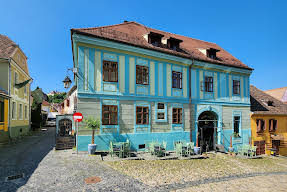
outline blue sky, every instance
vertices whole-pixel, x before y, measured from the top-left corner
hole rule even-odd
[[[66,69],[73,67],[70,34],[70,28],[91,27],[121,23],[125,20],[138,22],[150,27],[203,40],[216,43],[249,66],[255,69],[251,77],[251,83],[261,89],[265,90],[280,87],[287,86],[286,76],[287,66],[287,14],[286,10],[287,1],[281,0],[274,1],[268,0],[252,1],[248,0],[232,1],[228,0],[224,1],[207,0],[203,1],[194,0],[186,1],[122,1],[84,1],[65,0],[51,1],[8,0],[1,1],[0,22],[0,33],[8,36],[22,48],[28,58],[29,70],[33,80],[32,89],[38,86],[43,88],[44,92],[49,92],[53,90],[64,91],[62,81],[66,75]]]

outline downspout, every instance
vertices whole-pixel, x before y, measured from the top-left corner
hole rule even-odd
[[[11,60],[9,57],[8,62],[9,72],[8,76],[9,74],[8,81],[8,94],[10,98],[9,97],[8,104],[8,125],[9,139],[9,143],[11,143],[11,117],[12,119],[11,114],[12,116],[11,111],[11,97],[12,99],[11,94]]]
[[[192,119],[191,121],[192,116],[191,112],[192,110],[192,106],[191,101],[192,103],[191,96],[191,69],[194,64],[194,59],[192,59],[192,63],[189,67],[189,102],[190,118],[190,142],[192,142]]]

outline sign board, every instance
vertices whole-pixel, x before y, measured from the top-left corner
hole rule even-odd
[[[83,118],[83,115],[81,113],[77,112],[75,114],[74,112],[73,119],[75,122],[81,122]]]

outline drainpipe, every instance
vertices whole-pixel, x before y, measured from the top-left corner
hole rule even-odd
[[[189,67],[189,102],[190,116],[190,142],[192,142],[192,123],[191,118],[192,114],[191,113],[192,109],[191,98],[191,69],[194,64],[194,59],[192,59],[192,63]]]
[[[8,80],[8,94],[10,98],[9,97],[8,104],[8,125],[9,139],[9,143],[11,143],[11,117],[12,119],[11,114],[11,97],[12,99],[11,94],[11,60],[9,57],[8,62],[9,72],[8,77],[9,75]]]

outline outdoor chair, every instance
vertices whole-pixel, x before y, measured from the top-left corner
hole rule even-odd
[[[122,150],[121,146],[116,144],[116,142],[110,141],[110,147],[109,152],[112,158],[115,154],[116,155],[120,157],[122,152]]]

